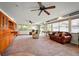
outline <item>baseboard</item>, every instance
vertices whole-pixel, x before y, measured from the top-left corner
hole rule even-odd
[[[79,44],[69,43],[75,46],[79,47]]]

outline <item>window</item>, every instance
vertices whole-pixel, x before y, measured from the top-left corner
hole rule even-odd
[[[71,21],[71,32],[75,33],[79,32],[79,19],[75,19]]]
[[[18,30],[21,31],[25,31],[32,30],[32,26],[28,24],[18,24]]]
[[[59,31],[59,23],[53,23],[53,31]]]
[[[33,24],[32,29],[37,30],[38,29],[36,25],[34,25]]]
[[[64,21],[55,23],[52,24],[53,26],[52,25],[53,31],[63,31],[68,32],[68,21]]]
[[[47,27],[47,31],[51,31],[51,24],[48,24]]]
[[[68,32],[68,21],[62,21],[64,22],[60,22],[59,26],[60,24],[60,31],[63,31]]]
[[[42,25],[40,27],[40,33],[44,33],[42,32],[45,31],[45,27],[46,26]]]

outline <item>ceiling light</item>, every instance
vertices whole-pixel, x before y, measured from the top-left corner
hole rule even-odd
[[[57,21],[58,20],[63,19],[63,17],[58,17]]]

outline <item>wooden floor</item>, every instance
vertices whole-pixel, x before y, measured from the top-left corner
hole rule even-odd
[[[44,36],[40,36],[39,39],[32,39],[32,37],[28,35],[19,35],[21,36],[17,36],[14,41],[13,43],[6,51],[3,55],[8,56],[79,56],[79,48],[77,46],[69,44],[63,44],[65,45],[56,42],[49,39],[49,37]]]

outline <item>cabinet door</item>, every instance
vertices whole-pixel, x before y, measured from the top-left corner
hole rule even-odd
[[[0,11],[0,30],[2,30],[3,19],[2,18],[3,15]]]
[[[0,31],[1,29],[1,11],[0,13]]]
[[[1,28],[0,33],[0,53],[4,52],[4,51],[7,47],[8,46],[7,39],[8,39],[7,36],[6,23],[5,18],[6,20],[6,16],[5,15],[1,13],[0,16],[0,22],[1,20],[0,25],[1,25],[0,30]]]
[[[0,31],[0,52],[1,54],[2,46],[2,39],[3,35],[2,37],[2,31]]]
[[[2,40],[3,36],[2,25],[2,13],[0,11],[0,54],[2,50]]]

